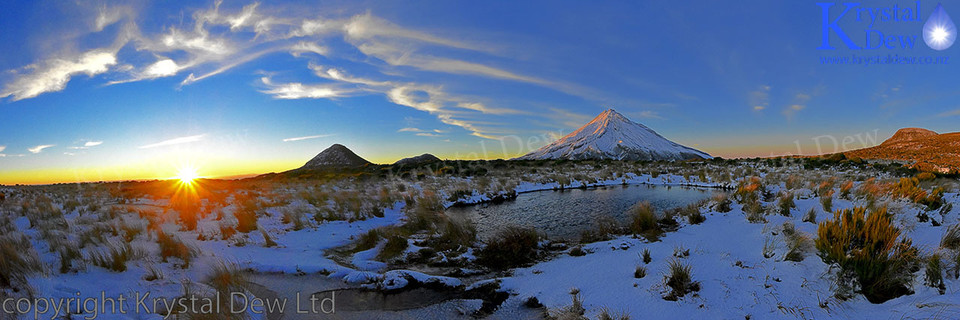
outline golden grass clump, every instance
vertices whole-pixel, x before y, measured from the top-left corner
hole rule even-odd
[[[833,219],[824,220],[818,226],[818,237],[815,241],[815,246],[824,262],[840,266],[838,282],[842,283],[849,280],[856,280],[860,291],[870,302],[879,303],[910,293],[909,285],[911,273],[916,270],[918,252],[909,238],[901,237],[901,230],[894,226],[885,206],[869,212],[863,207],[857,207],[852,210],[848,209],[834,211]]]

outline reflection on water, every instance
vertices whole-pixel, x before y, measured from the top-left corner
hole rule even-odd
[[[721,190],[694,188],[639,185],[599,187],[595,189],[533,192],[519,195],[515,201],[510,201],[500,204],[479,205],[447,209],[447,214],[454,218],[467,218],[476,222],[480,239],[486,239],[505,227],[513,225],[534,228],[551,238],[574,239],[578,238],[582,231],[591,228],[597,218],[607,215],[625,223],[629,218],[625,212],[635,203],[642,200],[648,201],[659,211],[683,206],[704,199],[708,199]]]

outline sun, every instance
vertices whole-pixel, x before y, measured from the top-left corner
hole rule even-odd
[[[198,173],[197,175],[196,169],[189,167],[185,167],[178,170],[177,177],[181,183],[188,184],[192,184],[195,179],[199,178]]]
[[[942,43],[947,40],[948,35],[949,37],[949,32],[947,31],[942,27],[936,27],[931,34],[931,36],[935,42],[940,43]]]

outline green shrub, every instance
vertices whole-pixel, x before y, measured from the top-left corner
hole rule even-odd
[[[867,213],[865,208],[857,207],[852,210],[848,209],[834,211],[834,219],[822,221],[818,226],[818,237],[815,241],[815,245],[825,263],[838,265],[841,272],[837,280],[841,283],[850,280],[856,280],[860,291],[870,302],[879,303],[910,293],[909,285],[912,272],[916,271],[917,249],[912,246],[912,242],[909,238],[901,237],[900,229],[893,225],[885,207]]]
[[[538,250],[540,236],[534,229],[530,228],[508,227],[495,235],[477,254],[477,262],[482,265],[495,270],[502,270],[531,263],[536,259]]]

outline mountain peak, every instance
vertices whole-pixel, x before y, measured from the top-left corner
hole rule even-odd
[[[888,145],[901,142],[917,140],[926,137],[936,136],[939,135],[937,132],[926,129],[920,128],[901,128],[890,138],[881,143],[881,145]]]
[[[632,121],[613,109],[607,109],[584,126],[556,141],[521,157],[518,159],[606,159],[629,160],[684,160],[689,159],[712,158],[708,154],[675,143],[661,136],[648,127]]]
[[[340,144],[334,144],[329,147],[318,154],[304,165],[300,169],[316,169],[339,168],[350,168],[361,167],[370,163],[370,162],[357,155],[347,147]]]

